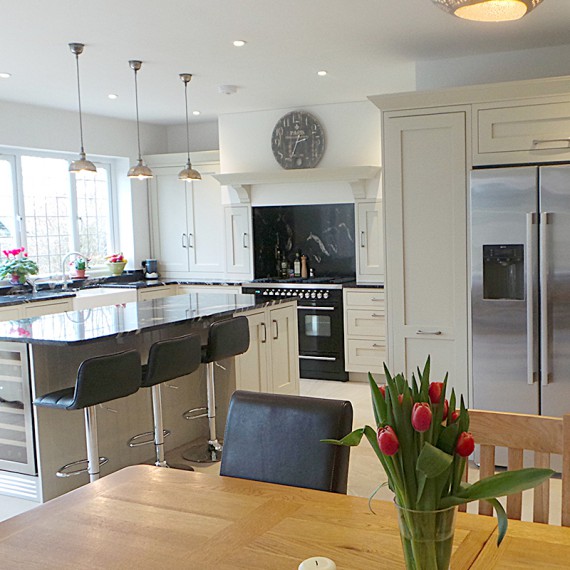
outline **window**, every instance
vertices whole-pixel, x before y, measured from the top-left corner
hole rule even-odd
[[[110,164],[98,164],[95,177],[77,178],[67,171],[72,158],[22,152],[12,156],[0,155],[0,250],[24,246],[30,257],[37,261],[41,275],[60,274],[63,257],[70,251],[78,251],[88,256],[94,265],[114,249],[112,217],[112,201]]]

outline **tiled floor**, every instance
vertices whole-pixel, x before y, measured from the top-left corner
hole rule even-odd
[[[374,426],[373,415],[368,384],[364,382],[342,382],[311,380],[301,380],[301,395],[326,398],[346,399],[351,401],[354,409],[354,427],[360,427],[366,424]],[[386,479],[383,469],[367,441],[363,441],[360,446],[351,449],[348,493],[355,496],[369,497]],[[0,496],[0,521],[34,507],[36,503]],[[553,481],[551,487],[551,524],[560,524],[560,479]],[[532,515],[531,496],[525,496],[523,502],[523,519],[531,521]],[[181,458],[182,447],[167,454],[167,461],[172,464],[187,463]],[[198,471],[219,473],[219,464],[190,464]],[[375,495],[376,499],[392,500],[393,495],[385,485]],[[476,480],[479,472],[474,464],[470,466],[470,481]],[[468,505],[468,512],[476,512],[476,505],[472,504]]]

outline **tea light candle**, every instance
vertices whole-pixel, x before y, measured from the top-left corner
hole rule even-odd
[[[317,557],[313,557],[305,560],[299,565],[298,570],[336,570],[337,568],[335,562],[328,558],[319,556]]]

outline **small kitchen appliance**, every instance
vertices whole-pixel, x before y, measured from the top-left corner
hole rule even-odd
[[[147,259],[143,260],[141,264],[144,270],[144,279],[159,279],[158,268],[158,261],[155,259]]]

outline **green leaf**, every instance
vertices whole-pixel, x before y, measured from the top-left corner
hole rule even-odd
[[[532,468],[527,468],[518,470],[502,472],[480,480],[476,482],[468,488],[462,487],[457,496],[467,499],[468,501],[479,500],[485,500],[507,495],[514,494],[538,486],[551,477],[554,473],[552,469]]]
[[[329,439],[325,439],[319,440],[323,443],[326,443],[335,445],[352,446],[358,446],[365,432],[365,428],[360,428],[356,430],[345,436],[341,440]]]
[[[453,456],[448,454],[427,442],[426,442],[423,447],[417,460],[416,469],[428,478],[435,478],[444,472],[453,463]]]
[[[373,408],[377,427],[383,424],[387,421],[387,412],[386,403],[383,397],[375,380],[369,371],[368,378],[372,395]]]
[[[447,453],[452,455],[454,453],[456,445],[456,441],[459,434],[459,425],[456,423],[445,427],[442,431],[438,439],[437,443],[437,447]]]
[[[498,531],[497,546],[499,546],[506,534],[508,527],[508,518],[503,507],[499,501],[495,499],[487,499],[487,502],[491,504],[495,510],[497,515],[498,523]]]

